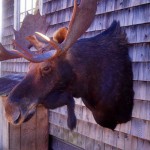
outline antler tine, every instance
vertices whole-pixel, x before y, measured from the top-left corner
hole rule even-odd
[[[54,55],[55,55],[56,51],[57,50],[54,50],[40,54],[36,54],[29,50],[30,49],[25,49],[20,46],[16,41],[14,41],[17,46],[18,48],[19,46],[19,50],[13,50],[13,52],[19,55],[19,56],[24,58],[30,61],[31,62],[38,63],[48,59]]]
[[[0,61],[2,61],[10,59],[20,58],[20,57],[16,52],[12,51],[10,51],[4,48],[2,44],[0,42]]]
[[[22,53],[21,51],[15,50],[9,50],[5,49],[1,43],[0,44],[0,61],[9,60],[9,59],[22,58],[22,57],[26,59],[31,62],[37,63],[42,62],[49,59],[56,54],[56,50],[52,50],[41,54],[36,54],[32,53],[32,55],[30,55],[26,53]]]
[[[48,37],[41,33],[37,32],[35,32],[36,36],[36,38],[40,40],[41,42],[42,38],[41,40],[42,37],[45,41],[46,39],[46,43],[47,41],[52,47],[58,51],[62,51],[62,50],[59,44],[54,41],[53,39]]]
[[[30,35],[26,37],[26,41],[27,39],[31,44],[28,48],[31,48],[33,44],[33,46],[36,48],[34,49],[37,49],[38,51],[45,47],[45,44],[41,42],[37,39],[35,35]]]
[[[29,55],[24,54],[17,50],[9,50],[5,49],[1,43],[0,44],[0,61],[4,61],[5,60],[19,58],[23,57],[27,59],[28,61],[30,57],[29,56]]]
[[[52,50],[41,54],[35,54],[31,56],[29,56],[25,54],[24,54],[17,50],[13,50],[14,53],[18,54],[18,56],[22,57],[31,62],[35,63],[39,63],[49,59],[56,54],[56,50]]]
[[[25,55],[28,55],[26,56],[30,57],[34,54],[28,49],[25,49],[18,44],[14,39],[13,41],[14,45],[20,49],[16,50],[19,51]]]
[[[97,0],[82,0],[79,6],[77,6],[77,0],[74,0],[74,8],[72,18],[70,22],[67,36],[64,42],[63,43],[62,48],[63,46],[63,50],[67,50],[71,47],[73,43],[75,43],[78,38],[86,31],[91,24],[94,18],[96,12],[97,4]]]
[[[21,49],[19,50],[9,50],[5,49],[1,43],[0,44],[0,61],[2,61],[10,59],[21,58],[22,57],[30,61],[32,61],[32,56],[34,58],[33,52],[32,55],[30,51],[30,54],[28,49],[28,51],[24,50],[21,46],[14,41],[16,45]],[[36,61],[34,60],[33,60],[34,62]]]
[[[75,18],[77,11],[78,7],[77,4],[77,0],[74,0],[74,6],[72,14],[72,16],[71,20],[69,24],[68,33],[66,38],[68,38],[69,33],[70,35],[71,29],[75,20]]]

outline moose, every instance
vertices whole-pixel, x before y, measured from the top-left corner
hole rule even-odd
[[[14,49],[10,51],[6,50],[1,43],[0,48],[0,61],[22,57],[30,61],[29,70],[24,78],[12,89],[4,103],[7,118],[9,122],[15,125],[19,125],[32,117],[38,104],[42,104],[47,108],[56,108],[67,104],[68,114],[68,125],[71,130],[76,127],[76,118],[74,112],[74,106],[75,106],[73,97],[77,98],[81,97],[86,107],[91,111],[96,122],[101,126],[109,128],[113,130],[117,124],[124,123],[130,120],[132,115],[134,90],[133,89],[133,82],[132,65],[128,53],[128,43],[126,34],[117,21],[113,21],[110,27],[103,32],[93,37],[89,38],[78,39],[87,29],[91,24],[95,16],[97,4],[97,0],[82,0],[79,6],[77,5],[77,1],[75,0],[73,14],[68,28],[59,29],[55,34],[54,38],[51,38],[45,35],[49,26],[46,22],[45,16],[42,16],[38,13],[35,15],[28,14],[24,20],[21,29],[18,31],[14,31],[15,35],[15,40],[13,41]],[[38,51],[30,51],[30,47],[34,46]]]

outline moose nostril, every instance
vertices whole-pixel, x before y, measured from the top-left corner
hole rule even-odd
[[[25,119],[24,122],[26,122],[31,119],[34,114],[34,112],[30,113]]]
[[[20,113],[17,119],[16,117],[14,121],[13,119],[13,124],[18,124],[21,118],[21,114]]]

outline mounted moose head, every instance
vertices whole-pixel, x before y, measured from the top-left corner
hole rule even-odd
[[[28,35],[24,32],[24,36],[28,36],[27,39],[30,41],[30,45],[23,42],[22,34],[22,30],[30,26],[26,22],[30,25],[31,19],[26,19],[30,16],[26,17],[18,34],[16,31],[15,35],[20,34],[15,40],[14,44],[17,50],[7,51],[1,44],[1,53],[0,60],[23,57],[31,62],[27,75],[11,92],[5,102],[6,117],[10,123],[18,125],[29,119],[34,113],[37,105],[41,103],[48,108],[53,108],[65,105],[67,104],[68,108],[68,114],[73,114],[73,118],[68,121],[68,125],[71,129],[75,127],[74,102],[73,97],[81,97],[86,106],[90,109],[95,119],[98,124],[111,129],[114,129],[118,123],[123,123],[129,121],[131,118],[133,103],[133,92],[132,69],[130,60],[128,54],[128,45],[125,33],[122,31],[118,22],[114,21],[110,28],[95,37],[77,40],[86,30],[89,26],[94,18],[95,12],[96,12],[97,0],[82,0],[80,5],[78,7],[76,0],[75,0],[73,14],[68,30],[63,28],[56,32],[53,40],[40,33],[42,28],[43,33],[47,31],[48,25],[44,21],[43,17],[36,15],[35,18],[43,21],[42,22],[37,29],[32,30]],[[43,51],[38,53],[33,52],[28,49],[32,43],[35,47],[35,48]],[[33,35],[35,30],[39,32]],[[44,41],[47,44],[43,44]]]

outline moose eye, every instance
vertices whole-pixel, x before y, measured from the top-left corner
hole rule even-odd
[[[43,72],[44,70],[46,72],[51,70],[52,69],[48,66],[47,66],[43,68]]]
[[[51,71],[51,67],[50,66],[46,66],[42,68],[42,74],[44,75],[50,72]]]

